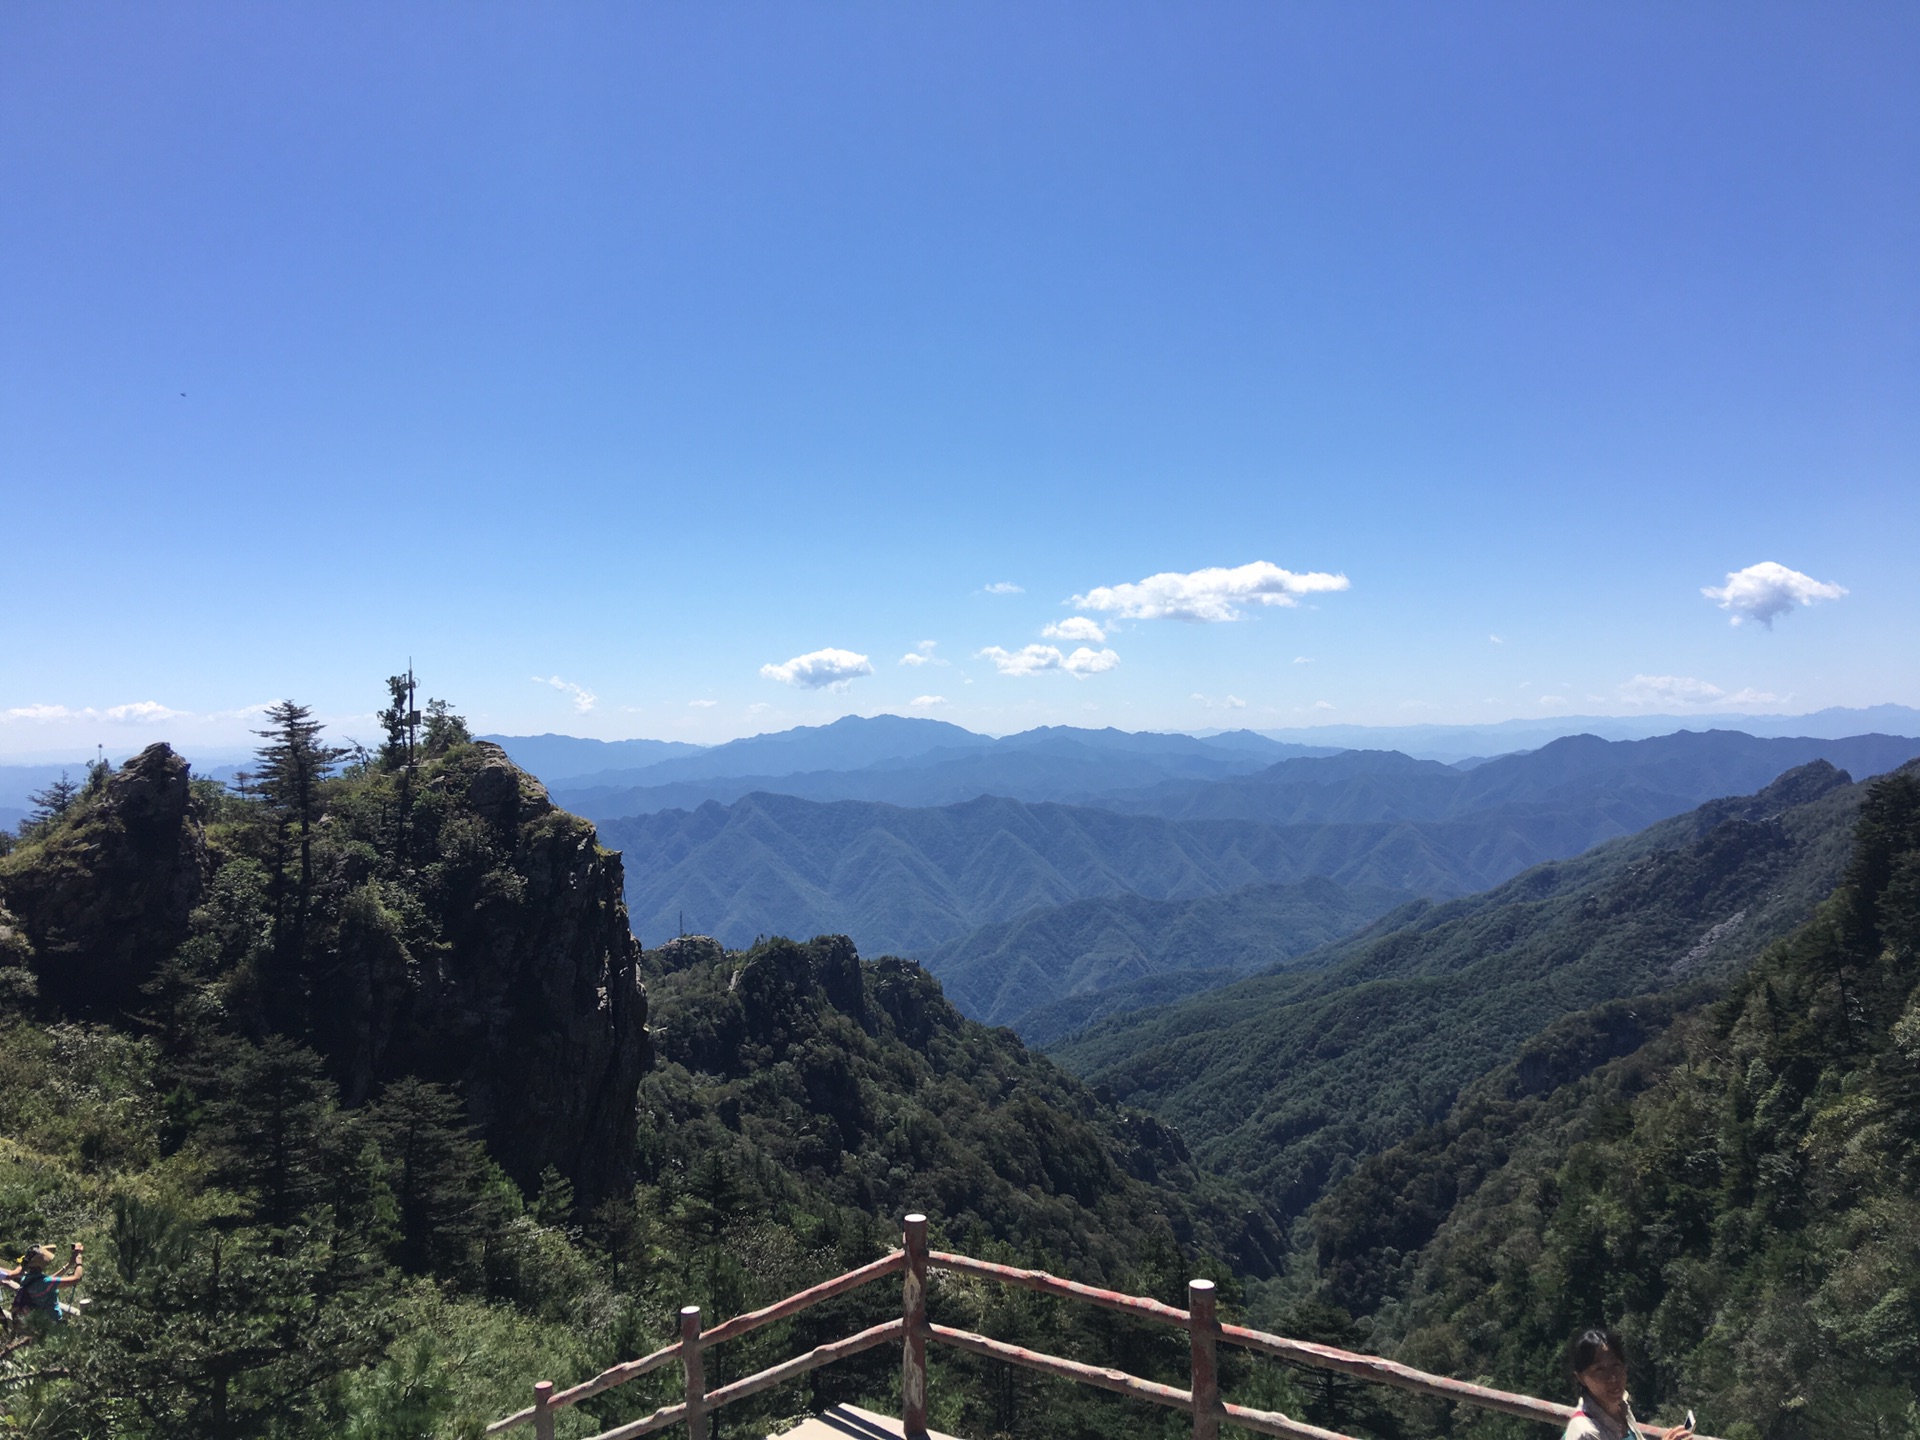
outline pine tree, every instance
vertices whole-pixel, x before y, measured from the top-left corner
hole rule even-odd
[[[330,1163],[335,1092],[317,1054],[283,1037],[270,1036],[259,1046],[239,1045],[216,1075],[208,1103],[205,1142],[215,1161],[215,1180],[231,1189],[256,1196],[255,1218],[271,1230],[285,1230],[326,1195],[339,1178]]]
[[[50,783],[44,790],[30,793],[28,798],[35,808],[29,819],[29,824],[36,830],[44,830],[62,818],[69,812],[81,793],[81,785],[71,780],[67,771],[63,770],[59,779]]]
[[[410,665],[406,674],[387,677],[390,706],[378,713],[385,735],[380,754],[382,768],[397,775],[397,794],[393,848],[396,857],[404,862],[409,852],[412,793],[420,713],[415,706],[415,679]]]
[[[321,725],[312,719],[310,708],[285,699],[268,709],[269,727],[255,732],[268,742],[258,753],[258,768],[251,780],[275,821],[271,877],[273,884],[273,950],[283,984],[306,948],[313,887],[312,830],[321,815],[321,782],[347,751],[320,743]],[[297,845],[298,869],[289,898],[287,877],[288,849]]]
[[[473,1281],[478,1242],[481,1238],[480,1202],[490,1169],[483,1147],[473,1138],[462,1102],[447,1088],[408,1075],[390,1084],[366,1115],[385,1164],[387,1185],[397,1207],[400,1232],[395,1257],[411,1274],[435,1273],[450,1280]]]
[[[429,756],[443,755],[456,744],[469,743],[473,738],[464,718],[450,711],[450,703],[442,699],[430,699],[427,706],[427,731],[425,747]]]

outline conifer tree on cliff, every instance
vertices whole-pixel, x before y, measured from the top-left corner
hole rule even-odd
[[[321,724],[311,719],[311,708],[286,699],[268,708],[269,727],[255,732],[268,742],[259,750],[255,787],[268,808],[274,825],[270,873],[273,957],[282,971],[304,953],[313,891],[312,830],[321,813],[321,784],[330,768],[348,752],[320,743]],[[290,852],[297,850],[297,870],[290,883],[288,875]]]
[[[395,857],[405,861],[409,847],[408,831],[411,809],[411,788],[415,761],[417,733],[421,720],[420,712],[415,708],[415,680],[410,666],[406,674],[390,676],[387,681],[391,704],[377,715],[386,735],[379,754],[382,767],[398,776],[394,844]]]

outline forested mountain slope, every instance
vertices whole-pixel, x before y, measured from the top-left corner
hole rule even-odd
[[[930,952],[924,960],[953,1001],[967,1014],[1026,1033],[1024,1016],[1064,998],[1110,992],[1139,980],[1175,973],[1208,972],[1211,985],[1283,964],[1344,936],[1414,898],[1409,892],[1373,887],[1345,887],[1318,877],[1286,885],[1265,885],[1192,900],[1155,901],[1134,894],[1080,901],[988,926]]]
[[[1249,1213],[1245,1193],[1210,1181],[1195,1170],[1180,1139],[1151,1117],[1097,1101],[1083,1084],[1006,1033],[963,1018],[924,969],[896,958],[862,963],[845,937],[774,941],[731,954],[707,937],[687,937],[647,953],[659,1062],[642,1089],[643,1151],[657,1147],[689,1169],[730,1157],[744,1172],[768,1160],[839,1205],[882,1217],[922,1209],[967,1244],[1032,1243],[1095,1278],[1124,1275],[1141,1248],[1164,1242],[1232,1257],[1242,1273],[1271,1274],[1281,1253],[1280,1236]]]
[[[1379,926],[1336,945],[1320,966],[1256,978],[1159,1010],[1110,1019],[1053,1051],[1070,1069],[1179,1126],[1208,1167],[1246,1182],[1281,1215],[1298,1215],[1354,1164],[1441,1117],[1462,1086],[1509,1058],[1524,1039],[1561,1015],[1701,977],[1800,923],[1838,879],[1863,788],[1821,761],[1789,773],[1755,796],[1716,802],[1569,861],[1541,866],[1487,893],[1434,907],[1382,934]]]
[[[1312,1212],[1321,1285],[1329,1301],[1374,1319],[1374,1336],[1409,1362],[1537,1391],[1557,1378],[1559,1348],[1578,1324],[1616,1323],[1636,1346],[1635,1389],[1644,1411],[1695,1408],[1706,1430],[1764,1440],[1911,1435],[1920,1407],[1920,997],[1920,772],[1911,766],[1870,789],[1842,885],[1812,921],[1762,955],[1719,1003],[1702,1004],[1696,988],[1571,1016],[1531,1041],[1515,1061],[1468,1088],[1443,1121],[1365,1162]]]

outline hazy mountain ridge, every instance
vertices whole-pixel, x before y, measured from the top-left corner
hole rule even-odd
[[[988,794],[1023,800],[1097,804],[1107,792],[1156,784],[1171,779],[1214,779],[1257,771],[1267,757],[1226,747],[1158,752],[1115,751],[1076,740],[961,752],[946,748],[921,756],[878,761],[859,770],[823,770],[781,775],[728,776],[645,785],[586,783],[603,777],[583,777],[556,792],[573,811],[597,819],[613,819],[671,809],[692,809],[711,800],[727,805],[757,790],[819,801],[860,800],[914,807],[956,804]]]
[[[762,934],[848,933],[869,952],[925,956],[983,926],[1101,896],[1128,894],[1172,902],[1321,876],[1349,887],[1377,887],[1445,898],[1487,888],[1544,861],[1569,857],[1693,807],[1713,794],[1750,792],[1810,750],[1851,758],[1861,774],[1884,769],[1920,750],[1920,742],[1882,736],[1843,741],[1767,741],[1721,732],[1622,744],[1581,737],[1463,771],[1385,751],[1285,760],[1263,773],[1303,783],[1274,785],[1308,821],[1285,826],[1242,818],[1170,819],[1097,807],[984,797],[951,806],[910,808],[858,801],[819,802],[759,792],[732,803],[602,821],[602,834],[627,851],[628,899],[643,936],[673,935],[683,924],[739,946]],[[1409,819],[1407,813],[1433,815],[1477,799],[1495,807],[1445,818]]]
[[[1838,738],[1872,732],[1920,737],[1920,708],[1889,703],[1859,707],[1834,706],[1796,715],[1725,712],[1715,714],[1575,715],[1515,719],[1490,723],[1373,726],[1352,724],[1326,724],[1259,731],[1275,740],[1340,748],[1392,748],[1420,757],[1448,762],[1538,748],[1571,734],[1588,733],[1610,740],[1647,739],[1687,729],[1722,728],[1763,737],[1796,736]]]
[[[1718,796],[1755,791],[1786,770],[1818,759],[1861,776],[1883,773],[1920,754],[1920,739],[1874,734],[1832,739],[1812,737],[1756,737],[1735,731],[1686,731],[1641,740],[1609,741],[1587,734],[1560,738],[1537,750],[1496,757],[1464,770],[1391,752],[1352,751],[1326,759],[1285,761],[1246,777],[1210,782],[1166,782],[1141,795],[1109,795],[1102,801],[1108,808],[1175,818],[1250,819],[1277,824],[1453,819],[1498,808],[1531,814],[1604,801],[1628,832]]]
[[[1169,779],[1212,779],[1251,773],[1284,757],[1334,755],[1332,750],[1282,744],[1245,730],[1212,737],[1044,726],[996,739],[959,731],[966,743],[952,743],[952,732],[900,728],[850,716],[834,726],[737,742],[692,757],[638,769],[605,770],[568,776],[559,792],[579,814],[608,819],[676,808],[693,809],[711,799],[727,805],[758,790],[824,801],[851,799],[912,806],[960,803],[987,793],[1025,800],[1093,803],[1110,791],[1146,787]]]

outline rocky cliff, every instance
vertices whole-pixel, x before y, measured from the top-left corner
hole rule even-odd
[[[549,1164],[569,1176],[584,1201],[621,1191],[631,1182],[635,1096],[649,1057],[638,946],[628,927],[619,854],[600,848],[593,825],[554,807],[541,786],[489,743],[459,743],[401,772],[368,762],[324,783],[308,868],[299,865],[288,822],[265,802],[193,786],[186,761],[162,744],[151,747],[87,793],[52,831],[0,861],[0,959],[25,960],[51,1013],[122,1021],[164,1002],[143,990],[161,974],[171,991],[193,986],[218,1025],[245,1035],[289,1032],[324,1055],[348,1104],[360,1103],[407,1074],[455,1086],[495,1159],[529,1189]],[[305,916],[297,931],[286,920],[298,905]]]
[[[41,995],[65,1012],[99,1019],[124,1014],[139,1003],[140,988],[161,962],[188,938],[191,914],[200,900],[211,867],[204,830],[191,790],[188,763],[163,743],[142,751],[82,798],[64,826],[0,863],[0,901],[17,916]]]

